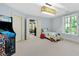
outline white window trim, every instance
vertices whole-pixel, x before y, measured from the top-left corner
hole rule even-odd
[[[76,15],[68,15],[70,16],[66,16],[63,18],[64,20],[63,22],[64,28],[63,27],[64,32],[62,33],[66,34],[78,36],[79,35],[78,30],[78,16]],[[71,16],[76,16],[77,20],[77,33],[76,34],[68,33],[65,32],[65,21],[65,17],[73,17]]]

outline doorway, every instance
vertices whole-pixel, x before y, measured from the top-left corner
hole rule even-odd
[[[30,19],[29,22],[29,33],[35,36],[37,35],[37,33],[36,22],[35,20]]]

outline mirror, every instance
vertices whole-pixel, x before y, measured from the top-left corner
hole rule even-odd
[[[31,19],[30,18],[29,25],[29,30],[30,34],[34,34],[32,35],[36,36],[36,21]]]

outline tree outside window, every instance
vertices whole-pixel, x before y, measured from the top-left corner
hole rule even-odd
[[[77,17],[75,16],[68,16],[70,17],[65,17],[65,32],[71,34],[77,34]]]

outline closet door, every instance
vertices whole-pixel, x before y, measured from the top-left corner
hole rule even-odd
[[[22,25],[21,20],[22,22],[22,17],[20,16],[13,15],[13,28],[16,33],[16,41],[18,41],[22,40]]]

